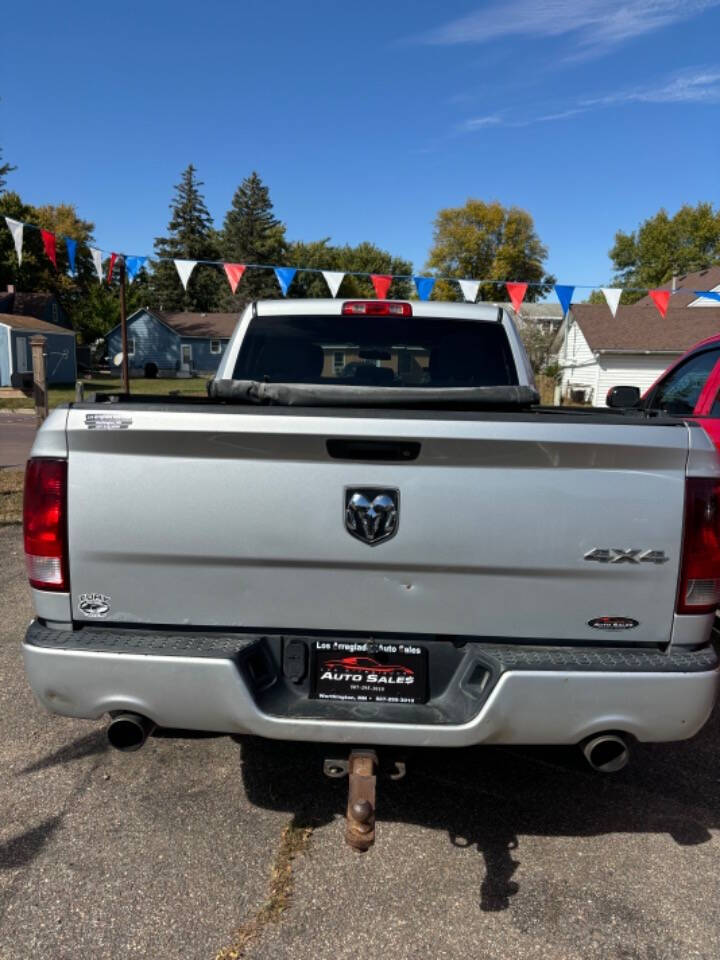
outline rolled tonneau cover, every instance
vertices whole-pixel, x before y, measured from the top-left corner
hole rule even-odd
[[[212,398],[254,403],[275,403],[288,406],[344,406],[407,406],[415,403],[488,405],[497,406],[528,407],[539,403],[539,394],[533,387],[512,385],[469,387],[410,387],[389,387],[263,382],[252,380],[219,380],[209,382],[208,393]]]

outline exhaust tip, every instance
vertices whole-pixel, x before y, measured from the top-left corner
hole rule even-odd
[[[586,741],[582,747],[582,751],[588,763],[593,770],[604,773],[614,773],[620,771],[628,764],[630,756],[629,746],[624,737],[616,734],[601,734]]]
[[[155,726],[149,719],[139,714],[125,713],[117,715],[111,720],[107,732],[108,741],[111,746],[119,751],[130,752],[140,749],[145,743]]]

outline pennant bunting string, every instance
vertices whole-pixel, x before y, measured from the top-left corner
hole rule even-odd
[[[694,291],[697,297],[701,298],[715,301],[720,302],[720,292],[714,291]]]
[[[296,268],[288,267],[276,267],[274,270],[277,279],[282,291],[283,296],[287,296],[288,290],[296,273]]]
[[[193,260],[189,260],[175,259],[174,262],[176,268],[183,286],[184,290],[187,290],[187,285],[191,275],[198,261]]]
[[[380,299],[386,299],[393,279],[392,275],[381,275],[371,274],[371,279],[376,295]]]
[[[570,308],[573,294],[575,289],[574,286],[560,285],[555,285],[554,289],[557,297],[563,310],[563,317],[567,314]]]
[[[322,271],[322,274],[334,299],[336,297],[345,275],[343,272],[331,271]]]
[[[128,278],[131,283],[145,264],[147,258],[143,256],[125,257],[126,270]]]
[[[650,290],[649,295],[655,304],[662,317],[665,318],[671,294],[669,290],[657,290]]]
[[[22,254],[23,234],[24,224],[8,217],[5,217],[6,223],[12,235],[19,266],[22,262]]]
[[[242,277],[246,269],[246,266],[242,264],[232,263],[225,263],[223,266],[229,283],[231,288],[231,292],[235,294],[238,284]]]
[[[77,242],[73,239],[68,237],[64,237],[70,270],[71,275],[76,275],[76,269],[75,262],[76,258]]]
[[[508,282],[505,285],[514,309],[516,313],[518,313],[528,288],[528,283]]]
[[[56,248],[56,236],[51,232],[41,228],[40,232],[45,252],[57,271]]]
[[[545,293],[549,286],[541,281],[526,282],[510,281],[492,278],[470,279],[408,275],[369,274],[364,271],[340,271],[326,270],[316,267],[288,267],[269,264],[248,264],[226,263],[222,261],[173,259],[179,277],[185,291],[195,267],[200,263],[223,268],[233,293],[237,290],[240,281],[247,269],[273,270],[283,295],[287,296],[296,274],[300,272],[322,274],[332,297],[336,298],[346,276],[369,277],[377,297],[384,300],[388,297],[393,281],[413,281],[419,300],[428,301],[438,280],[457,283],[466,302],[476,302],[481,285],[504,286],[515,311],[519,312],[529,287],[538,288],[540,293]],[[148,260],[148,256],[130,256],[117,252],[104,251],[99,248],[87,247],[99,282],[106,280],[103,274],[103,254],[109,254],[107,282],[111,284],[116,262],[124,261],[129,281],[134,281]],[[26,227],[40,233],[45,253],[57,271],[57,237],[52,231],[5,216],[5,222],[11,234],[19,266],[22,265],[24,231]],[[663,289],[600,287],[613,318],[617,315],[623,291],[646,293],[662,317],[666,317],[672,293],[669,289]],[[570,310],[575,292],[578,288],[597,289],[593,284],[571,285],[554,284],[554,291],[565,315]],[[70,274],[77,276],[78,241],[64,235]],[[692,291],[696,298],[708,305],[720,303],[720,289],[706,291]],[[161,262],[170,262],[170,258],[156,258]],[[677,287],[675,292],[688,289]]]
[[[102,251],[96,248],[90,248],[90,252],[94,267],[100,282],[104,280],[102,261]]]
[[[613,317],[617,316],[616,315],[622,292],[621,288],[602,288],[602,292]]]
[[[476,301],[479,290],[480,282],[472,280],[457,280],[463,294],[465,301],[473,303]]]
[[[428,300],[431,294],[435,284],[435,278],[429,277],[415,276],[413,279],[416,287],[419,299],[424,301]]]

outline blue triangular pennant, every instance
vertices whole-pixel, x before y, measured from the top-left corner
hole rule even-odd
[[[720,302],[720,293],[713,291],[694,291],[695,295],[701,298],[705,298],[718,301]]]
[[[570,307],[575,287],[566,285],[555,285],[554,289],[563,310],[563,315],[567,314]]]
[[[71,275],[75,275],[75,262],[77,245],[77,241],[68,237],[64,238],[66,245]]]
[[[424,301],[429,299],[435,284],[435,278],[419,276],[413,277],[419,298]]]
[[[288,267],[275,267],[274,271],[281,288],[284,296],[286,296],[296,272],[296,268]]]
[[[146,261],[148,257],[142,256],[125,257],[126,271],[129,281],[132,282],[135,278]]]

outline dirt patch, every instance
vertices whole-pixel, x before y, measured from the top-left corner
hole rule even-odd
[[[24,475],[22,470],[6,470],[0,469],[0,526],[22,524],[22,510]]]

